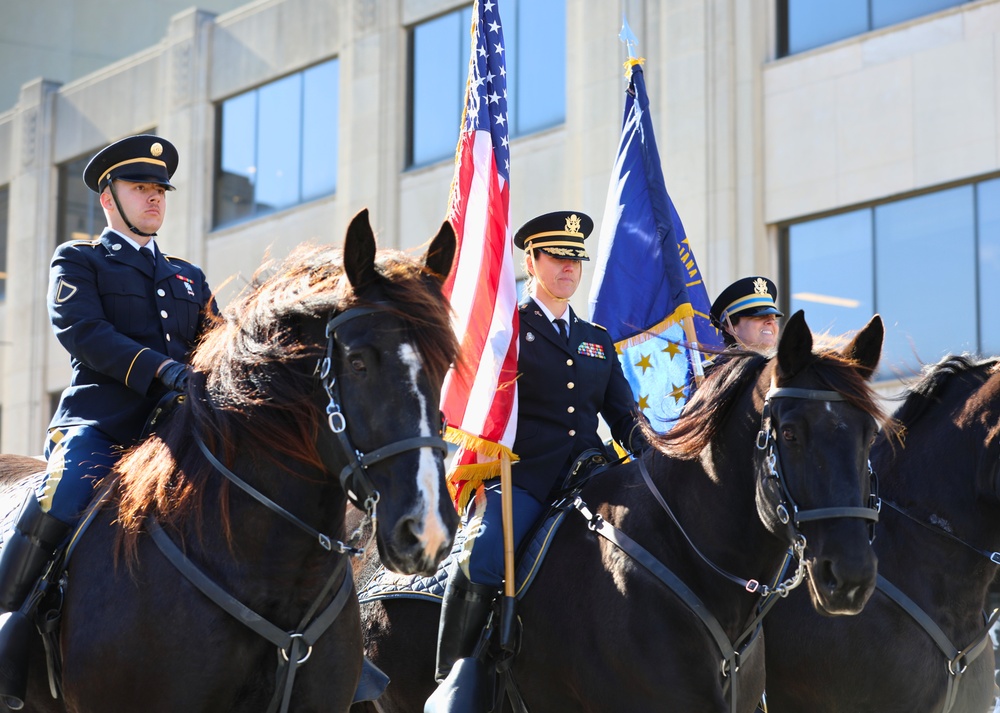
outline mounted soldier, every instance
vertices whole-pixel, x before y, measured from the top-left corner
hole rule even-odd
[[[77,522],[93,496],[95,487],[127,448],[139,442],[147,419],[164,395],[185,390],[190,352],[217,308],[202,269],[188,262],[161,252],[154,239],[166,216],[166,193],[175,187],[169,182],[178,165],[178,152],[170,142],[153,135],[136,135],[117,141],[94,155],[82,175],[86,186],[98,194],[108,225],[96,241],[70,241],[57,246],[51,264],[48,297],[49,318],[56,336],[71,356],[72,377],[51,420],[44,449],[48,467],[38,490],[26,497],[13,534],[0,553],[0,610],[10,612],[20,610],[52,557]],[[4,649],[12,639],[6,631],[12,620],[7,616],[0,631],[0,661],[20,654]]]

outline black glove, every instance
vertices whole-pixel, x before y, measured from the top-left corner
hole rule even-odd
[[[638,458],[652,448],[644,433],[641,424],[637,423],[630,434],[629,439],[629,449],[633,456]]]
[[[165,366],[157,377],[169,390],[181,392],[185,391],[190,368],[188,365],[176,361],[172,361],[166,366]]]

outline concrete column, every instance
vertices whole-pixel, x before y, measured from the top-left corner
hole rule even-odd
[[[8,269],[4,349],[2,451],[36,455],[41,452],[45,430],[51,415],[44,377],[46,340],[49,333],[46,300],[49,263],[53,247],[51,236],[55,234],[57,172],[53,165],[52,144],[54,95],[60,84],[44,80],[36,80],[23,86],[16,108],[12,136],[12,162],[8,243]]]

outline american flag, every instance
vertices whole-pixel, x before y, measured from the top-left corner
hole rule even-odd
[[[496,2],[476,0],[472,16],[472,40],[465,103],[450,199],[449,219],[458,237],[458,255],[444,288],[455,314],[453,323],[461,345],[464,368],[452,370],[444,384],[441,401],[448,427],[448,439],[460,446],[448,480],[457,507],[462,510],[480,481],[499,474],[499,455],[504,452],[511,456],[517,417],[517,387],[518,321],[516,284],[510,234],[509,178],[509,147],[504,39]]]

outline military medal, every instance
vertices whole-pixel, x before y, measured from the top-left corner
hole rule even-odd
[[[606,359],[605,353],[602,345],[597,343],[587,342],[582,342],[579,346],[577,352],[582,355],[588,356],[601,359]]]

